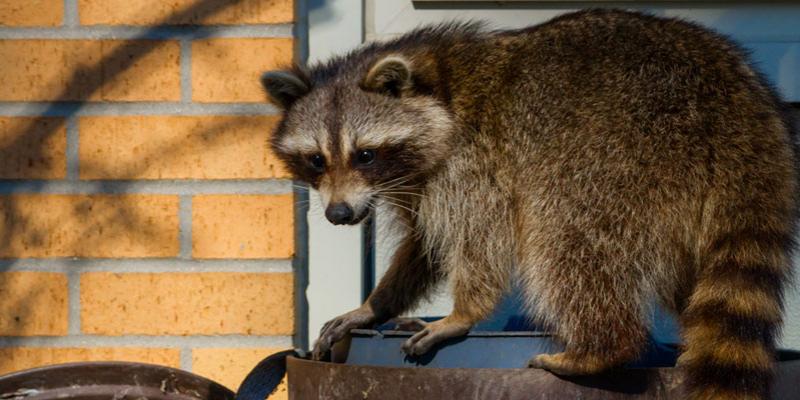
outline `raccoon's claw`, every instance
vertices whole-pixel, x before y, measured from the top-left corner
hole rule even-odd
[[[421,331],[429,324],[422,319],[416,318],[411,318],[399,317],[391,320],[390,322],[394,324],[394,330],[401,331],[411,331],[416,332]]]
[[[322,327],[319,337],[315,343],[312,353],[312,360],[322,360],[329,352],[334,343],[338,342],[348,334],[350,330],[369,326],[375,322],[375,314],[367,307],[362,307],[335,318],[329,321]]]
[[[574,357],[570,357],[567,353],[563,353],[553,354],[540,354],[531,359],[528,363],[528,367],[544,369],[558,375],[569,376],[591,375],[599,373],[609,368],[609,364],[602,362],[598,357],[585,356],[578,360]]]
[[[415,334],[404,343],[401,348],[407,355],[414,356],[418,356],[426,353],[436,344],[450,338],[466,335],[471,327],[471,324],[453,321],[447,317],[440,320],[425,324],[423,329]]]

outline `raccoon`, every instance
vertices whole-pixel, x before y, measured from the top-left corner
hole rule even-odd
[[[594,374],[636,359],[646,342],[648,304],[655,299],[679,317],[684,345],[678,364],[685,371],[687,397],[694,399],[766,399],[773,368],[774,342],[782,321],[782,292],[790,277],[797,199],[796,150],[784,107],[734,42],[692,23],[619,10],[583,10],[520,30],[489,30],[479,23],[454,23],[420,28],[389,42],[371,44],[307,69],[298,66],[264,74],[262,81],[270,99],[284,111],[270,144],[296,178],[319,190],[327,218],[334,224],[358,224],[380,200],[395,208],[405,234],[388,271],[364,305],[325,324],[313,353],[319,359],[350,330],[386,321],[408,310],[443,278],[449,281],[454,297],[453,314],[425,326],[402,346],[406,353],[419,356],[447,338],[462,335],[491,312],[512,283],[520,287],[530,315],[557,335],[566,351],[533,358],[528,365],[564,375]]]

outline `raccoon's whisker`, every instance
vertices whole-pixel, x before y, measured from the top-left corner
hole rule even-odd
[[[414,179],[415,178],[411,176],[404,179],[389,183],[384,185],[384,188],[398,188],[405,187],[409,188],[414,187],[410,185],[406,185]]]
[[[415,199],[406,199],[399,197],[395,197],[398,196],[403,196],[398,194],[384,193],[380,193],[382,199],[390,200],[396,202],[398,202],[404,204],[408,206],[413,206],[413,201],[411,200],[417,200]]]
[[[409,192],[390,190],[380,190],[376,191],[376,194],[385,195],[413,195],[416,193]]]
[[[418,212],[408,207],[395,202],[389,201],[385,199],[383,200],[388,204],[405,210],[411,213],[416,216],[417,215],[419,215]]]
[[[401,187],[394,187],[390,188],[379,188],[375,190],[375,193],[381,195],[407,195],[420,197],[424,197],[423,193],[420,193],[413,188]]]
[[[382,197],[381,200],[385,203],[389,205],[404,207],[409,207],[409,205],[402,204],[399,200],[387,197]]]
[[[319,217],[324,217],[324,213],[320,210],[315,208],[309,208],[307,214],[308,216]]]
[[[397,218],[395,222],[394,220],[393,223],[397,223],[402,226],[406,229],[411,233],[416,233],[417,232],[414,227],[413,227],[401,218]]]
[[[405,175],[376,185],[377,188],[384,188],[395,187],[403,184],[408,182],[419,174],[411,174],[409,175]]]
[[[417,199],[406,199],[390,196],[381,196],[381,199],[385,200],[387,204],[397,205],[401,205],[406,207],[415,208],[418,201],[413,201]]]
[[[381,190],[383,191],[378,191],[379,194],[400,195],[406,195],[417,196],[421,198],[422,198],[426,197],[426,195],[419,193],[411,192],[399,191]]]
[[[390,229],[390,225],[396,224],[400,225],[404,228],[410,233],[416,235],[418,234],[418,230],[415,227],[408,223],[406,219],[395,215],[391,217],[391,224],[381,226],[377,235],[377,237],[384,237],[382,236],[388,233],[391,233]],[[377,204],[371,203],[372,208]]]
[[[413,175],[414,174],[410,175],[403,175],[398,177],[382,183],[381,185],[388,185],[398,181],[404,180],[412,177]]]

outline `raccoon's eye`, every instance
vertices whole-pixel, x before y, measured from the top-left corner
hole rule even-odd
[[[372,163],[375,159],[375,154],[374,150],[358,150],[356,157],[358,164],[364,165],[368,165]]]
[[[320,154],[314,154],[309,157],[309,161],[313,168],[317,170],[317,171],[321,171],[324,170],[325,166],[325,161],[324,157]]]

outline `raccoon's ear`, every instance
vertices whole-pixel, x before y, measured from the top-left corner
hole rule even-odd
[[[310,90],[310,85],[304,75],[299,71],[278,70],[264,73],[261,77],[261,82],[270,100],[276,105],[284,110],[288,109],[297,100],[307,94]]]
[[[370,69],[362,82],[362,86],[365,90],[383,93],[398,97],[410,91],[412,87],[412,72],[410,62],[401,56],[391,55],[378,60]]]

